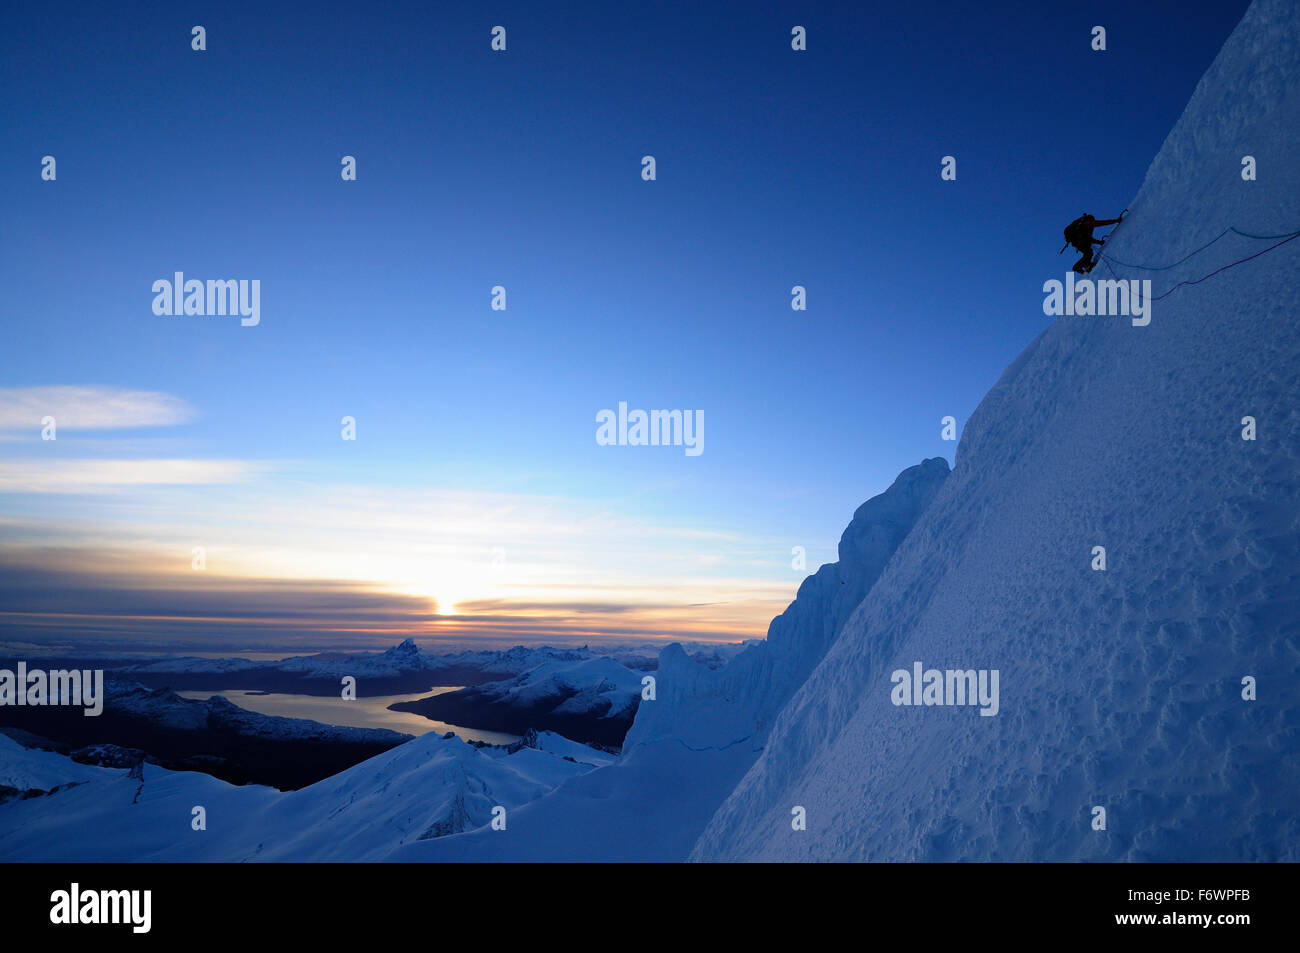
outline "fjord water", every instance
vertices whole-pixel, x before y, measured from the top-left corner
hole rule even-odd
[[[509,744],[519,740],[519,736],[501,732],[475,729],[426,718],[415,713],[389,710],[388,706],[398,702],[419,700],[458,690],[458,686],[439,686],[422,693],[373,696],[346,701],[338,697],[236,690],[200,691],[183,691],[176,693],[185,698],[202,700],[218,694],[243,709],[266,715],[306,719],[332,725],[385,729],[419,736],[431,732],[444,733],[450,731],[467,741],[478,741],[494,744]]]

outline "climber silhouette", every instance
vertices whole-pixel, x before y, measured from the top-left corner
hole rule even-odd
[[[1087,274],[1095,267],[1097,260],[1093,255],[1092,245],[1104,245],[1104,239],[1093,238],[1093,228],[1116,224],[1122,221],[1124,212],[1117,219],[1099,220],[1086,213],[1066,226],[1064,233],[1066,244],[1060,251],[1064,252],[1066,246],[1072,246],[1082,253],[1082,257],[1073,265],[1072,270],[1080,274]]]

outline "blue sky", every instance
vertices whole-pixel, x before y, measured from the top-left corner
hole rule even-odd
[[[0,642],[329,646],[446,630],[461,638],[760,635],[800,582],[789,549],[806,546],[810,570],[828,560],[854,508],[920,459],[954,453],[940,437],[940,417],[966,418],[1006,366],[1043,327],[1041,283],[1070,264],[1057,254],[1062,226],[1083,211],[1110,216],[1122,208],[1246,3],[908,4],[873,10],[776,3],[641,6],[504,4],[134,5],[109,11],[54,4],[8,10],[0,54],[0,277],[6,290],[0,358],[0,519],[3,523]],[[235,318],[153,315],[151,283],[180,269],[189,277],[260,279],[261,324],[244,329]],[[595,414],[618,405],[703,410],[706,452],[596,445]],[[41,401],[75,418],[117,394],[122,415],[40,441]],[[191,542],[221,553],[198,582],[189,569]],[[90,461],[136,461],[83,482]],[[485,553],[502,550],[506,569],[484,582]],[[183,477],[148,461],[201,461]],[[332,600],[308,617],[303,586]],[[357,157],[358,181],[340,180],[341,156]],[[940,181],[941,156],[957,157],[957,181]],[[808,28],[808,51],[789,49],[794,24]],[[490,51],[490,29],[506,26],[508,51]],[[808,311],[790,310],[794,284],[808,288]],[[40,180],[41,156],[57,157],[57,181]],[[192,25],[206,26],[207,51],[190,50]],[[507,288],[507,311],[488,308],[493,285]],[[1108,29],[1105,53],[1088,47],[1095,24]],[[656,156],[658,181],[640,179],[644,154]],[[342,416],[356,417],[358,440],[340,440]],[[262,626],[278,604],[290,622]],[[392,535],[367,530],[392,518]]]

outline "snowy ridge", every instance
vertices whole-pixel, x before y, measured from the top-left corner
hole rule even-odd
[[[670,646],[660,655],[656,703],[642,705],[625,744],[629,746],[671,737],[694,749],[720,748],[753,738],[757,750],[773,718],[819,661],[950,471],[944,458],[933,458],[903,471],[888,490],[862,504],[841,536],[837,562],[825,564],[803,581],[792,604],[770,624],[766,641],[753,644],[725,666],[714,671],[690,659],[678,645]]]
[[[127,770],[85,766],[56,753],[24,749],[0,735],[0,763],[13,787],[48,789],[74,781],[79,783],[44,797],[8,802],[0,812],[0,860],[221,860],[359,861],[381,859],[405,843],[439,838],[487,824],[498,804],[509,811],[538,798],[563,781],[589,771],[607,755],[561,739],[541,739],[541,747],[481,747],[429,733],[308,787],[285,793],[257,785],[234,786],[198,772],[174,772],[146,763],[143,782],[129,777]],[[193,804],[207,809],[208,831],[193,831],[190,825]]]
[[[527,747],[532,748],[595,767],[610,764],[617,760],[617,755],[613,754],[573,741],[553,732],[545,731],[529,731],[512,749]]]
[[[411,712],[447,722],[521,734],[529,730],[552,730],[578,740],[617,747],[622,743],[640,698],[641,676],[610,657],[579,657],[575,660],[548,657],[514,677],[420,699],[397,702],[389,706],[393,710]]]
[[[510,680],[482,685],[478,690],[492,695],[502,703],[521,706],[534,706],[562,699],[554,710],[570,714],[595,714],[601,717],[616,717],[624,715],[633,707],[641,689],[640,676],[612,659],[596,658],[577,661],[546,661]]]
[[[1075,317],[1058,319],[1011,365],[966,425],[953,472],[812,676],[779,715],[764,752],[703,832],[691,855],[700,860],[1294,860],[1300,857],[1297,746],[1300,513],[1299,246],[1288,246],[1158,302],[1145,329],[1122,318]],[[1228,225],[1295,228],[1300,218],[1300,16],[1293,0],[1256,0],[1206,75],[1150,171],[1116,240],[1116,257],[1133,262],[1169,263]],[[890,703],[891,672],[921,660],[927,667],[1001,670],[1001,713],[987,719],[968,707],[900,707]],[[1157,279],[1171,283],[1205,274],[1222,264],[1208,252]],[[1270,172],[1251,183],[1240,179],[1240,157],[1252,153]],[[1258,702],[1240,696],[1245,675],[1259,678]],[[1258,419],[1259,440],[1242,440],[1242,417]],[[1096,545],[1107,547],[1107,571],[1090,568]],[[795,805],[807,810],[807,831],[791,829]],[[1095,806],[1107,809],[1107,829],[1091,829]]]

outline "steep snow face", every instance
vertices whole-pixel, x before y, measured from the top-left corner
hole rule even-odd
[[[660,655],[655,702],[641,705],[624,747],[667,738],[675,739],[692,748],[721,748],[752,739],[757,750],[773,718],[811,672],[947,476],[950,469],[943,458],[933,458],[903,471],[887,491],[862,504],[841,536],[837,562],[824,565],[803,581],[792,604],[770,624],[766,641],[753,644],[725,666],[715,670],[695,662],[677,645],[670,646]]]
[[[1298,240],[1154,303],[1149,327],[1121,317],[1065,317],[1056,321],[1010,366],[965,427],[953,472],[813,674],[779,714],[763,753],[699,837],[695,859],[1030,860],[1300,860],[1300,725],[1295,716],[1300,693],[1300,247]],[[1229,226],[1267,236],[1300,229],[1300,13],[1294,0],[1256,0],[1206,75],[1156,160],[1108,252],[1126,263],[1169,265]],[[895,706],[891,675],[919,661],[927,668],[1000,671],[1000,711],[984,718],[974,706]],[[1152,278],[1155,295],[1271,245],[1231,235],[1173,270],[1144,272],[1113,266],[1123,277]],[[1254,155],[1261,173],[1255,182],[1240,177],[1242,155]],[[1258,700],[1243,700],[1245,676],[1258,679]],[[1257,421],[1258,439],[1241,439],[1246,416]],[[1093,569],[1096,546],[1106,547],[1106,569]],[[1105,809],[1105,830],[1094,829],[1095,808]],[[797,807],[806,815],[806,830],[793,829]]]

